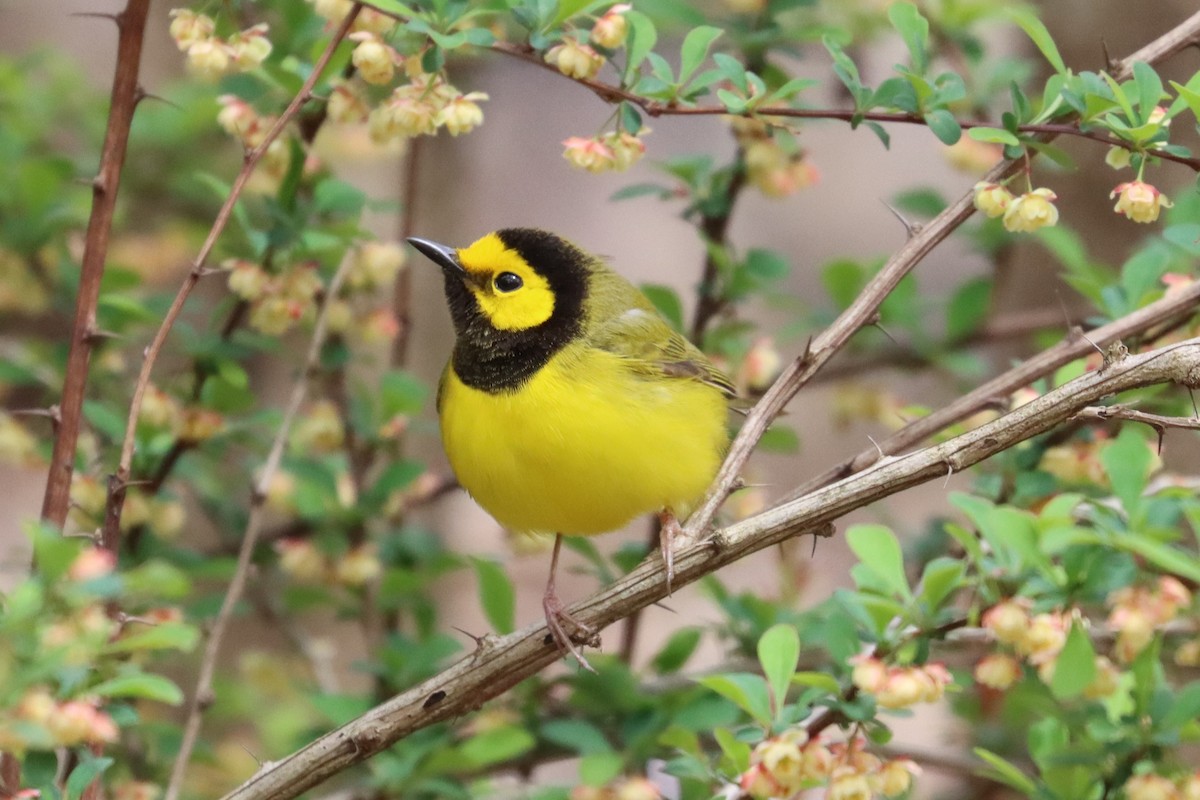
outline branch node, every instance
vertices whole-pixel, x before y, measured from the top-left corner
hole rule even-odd
[[[424,710],[428,710],[434,707],[440,703],[446,698],[447,694],[444,690],[437,690],[429,695],[423,703],[421,708]]]

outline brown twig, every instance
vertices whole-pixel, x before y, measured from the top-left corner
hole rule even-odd
[[[85,239],[74,318],[72,325],[60,410],[41,513],[42,518],[61,528],[68,514],[70,492],[96,322],[96,310],[120,181],[133,115],[141,96],[138,77],[145,28],[150,4],[149,0],[129,0],[124,10],[114,18],[118,28],[117,58],[111,94],[111,104],[98,173],[92,183],[93,202]]]
[[[302,372],[297,378],[281,423],[253,490],[248,518],[238,555],[236,568],[218,613],[210,630],[200,665],[199,674],[189,705],[179,749],[165,794],[165,800],[177,800],[185,773],[200,730],[203,713],[213,700],[212,682],[223,637],[237,605],[243,596],[251,568],[251,562],[261,531],[267,492],[281,461],[292,425],[306,398],[311,378],[319,366],[321,350],[326,339],[328,309],[338,294],[344,278],[352,262],[347,257],[332,278],[325,294],[325,298],[317,318]]]
[[[856,476],[717,531],[704,541],[688,543],[676,553],[674,586],[678,588],[761,549],[805,533],[831,535],[833,521],[855,509],[921,483],[942,478],[948,468],[959,471],[1054,427],[1100,398],[1139,387],[1168,382],[1200,387],[1200,338],[1196,338],[1139,355],[1077,378],[992,422],[940,444],[880,463]],[[225,800],[288,799],[316,785],[332,775],[366,759],[417,730],[472,710],[561,657],[543,622],[502,637],[484,637],[476,651],[443,671],[281,760],[264,765],[251,779],[227,795]],[[572,616],[596,631],[666,596],[665,569],[661,559],[648,558],[620,580],[568,609]]]
[[[106,547],[115,550],[120,537],[120,518],[130,474],[136,437],[136,428],[144,395],[154,366],[166,340],[186,301],[201,278],[209,271],[205,263],[226,226],[250,176],[270,145],[312,97],[312,91],[336,49],[348,32],[362,7],[361,3],[356,3],[341,23],[297,94],[272,126],[258,146],[246,152],[243,164],[188,274],[173,301],[151,343],[146,349],[139,375],[135,383],[118,468],[109,480],[108,495],[102,539]]]
[[[1188,418],[1168,416],[1138,411],[1123,405],[1087,407],[1081,411],[1072,419],[1078,421],[1098,421],[1121,420],[1136,422],[1148,425],[1156,431],[1158,439],[1158,450],[1161,454],[1165,432],[1169,429],[1200,430],[1200,418]]]
[[[1076,330],[1074,335],[914,422],[807,481],[786,497],[790,499],[848,476],[877,462],[881,453],[892,454],[914,445],[981,410],[1007,398],[1011,393],[1052,372],[1065,364],[1093,353],[1097,345],[1104,346],[1147,330],[1168,319],[1189,313],[1200,305],[1200,283],[1195,283],[1176,294],[1159,300],[1111,323],[1088,332],[1086,336]]]

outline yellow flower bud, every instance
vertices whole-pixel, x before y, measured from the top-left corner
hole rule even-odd
[[[1010,203],[1003,216],[1003,222],[1005,229],[1011,232],[1031,232],[1043,227],[1053,226],[1057,223],[1059,215],[1054,203],[1056,196],[1054,192],[1046,188],[1039,188],[1018,197]]]
[[[1170,208],[1173,204],[1169,198],[1151,185],[1138,180],[1117,185],[1110,194],[1110,198],[1118,198],[1113,210],[1133,221],[1140,223],[1151,223],[1158,219],[1162,208]]]
[[[973,202],[976,208],[990,218],[997,218],[1003,216],[1015,199],[1007,188],[997,183],[981,182],[975,185]]]

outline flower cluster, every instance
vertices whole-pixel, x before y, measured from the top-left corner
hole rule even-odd
[[[889,797],[901,796],[911,788],[913,777],[920,769],[909,759],[883,760],[865,750],[865,742],[861,738],[826,745],[818,739],[811,739],[802,728],[794,728],[758,744],[752,752],[750,766],[740,777],[739,784],[743,791],[757,800],[793,796],[802,789],[826,783],[828,787],[825,797],[831,800],[867,800],[878,795]]]
[[[978,683],[991,689],[1006,690],[1023,676],[1022,660],[1036,669],[1040,679],[1047,684],[1052,680],[1058,657],[1065,643],[1075,613],[1071,611],[1055,611],[1031,614],[1029,602],[1022,598],[1012,598],[996,604],[983,615],[982,625],[999,642],[1011,648],[1015,653],[1000,652],[987,655],[975,666],[974,677]],[[1083,691],[1083,696],[1089,698],[1104,698],[1117,689],[1121,673],[1107,656],[1097,655],[1095,659],[1095,677]]]
[[[571,137],[563,141],[565,159],[574,167],[596,173],[611,171],[624,171],[641,159],[645,152],[645,145],[641,137],[650,132],[644,128],[637,135],[624,131],[613,131],[591,138]]]
[[[248,71],[257,68],[271,53],[272,45],[267,36],[268,26],[264,23],[257,24],[232,35],[226,40],[215,36],[215,22],[211,17],[183,8],[177,8],[170,12],[171,21],[169,31],[178,48],[186,53],[188,70],[194,75],[205,80],[214,81],[235,71]]]
[[[307,262],[293,265],[275,274],[269,273],[253,262],[243,259],[227,259],[221,267],[229,272],[228,285],[231,292],[250,304],[249,325],[256,330],[267,335],[279,335],[285,333],[301,320],[310,319],[315,315],[317,298],[324,286],[313,263]]]
[[[1003,184],[992,182],[980,182],[974,185],[973,201],[976,208],[990,218],[1002,218],[1005,229],[1011,232],[1030,232],[1057,224],[1059,213],[1054,203],[1058,196],[1048,188],[1033,189],[1017,197]],[[1109,197],[1118,199],[1114,211],[1135,222],[1149,223],[1157,220],[1162,209],[1173,205],[1169,198],[1155,187],[1140,180],[1120,184],[1112,190]]]
[[[483,115],[479,102],[489,99],[483,92],[463,93],[448,82],[442,73],[430,74],[422,71],[419,59],[414,57],[403,61],[408,82],[395,88],[388,97],[368,114],[368,130],[372,140],[379,144],[424,135],[434,135],[439,128],[443,128],[453,136],[469,132],[482,123]]]
[[[766,196],[772,198],[784,198],[819,182],[819,172],[803,151],[793,146],[787,147],[777,134],[778,127],[758,118],[732,117],[730,124],[743,153],[747,182]]]
[[[1108,623],[1117,633],[1115,652],[1118,659],[1125,663],[1131,662],[1153,639],[1156,629],[1171,621],[1183,611],[1190,608],[1192,601],[1192,594],[1177,578],[1161,575],[1154,586],[1132,586],[1121,588],[1108,597],[1110,609]]]
[[[616,781],[602,787],[596,787],[581,785],[572,790],[570,794],[570,800],[661,800],[662,795],[654,783],[642,776],[623,777]]]
[[[1142,773],[1131,776],[1124,785],[1124,793],[1127,800],[1200,800],[1200,770],[1193,773],[1181,776],[1174,780],[1154,773]]]
[[[335,560],[307,539],[286,538],[276,541],[274,547],[279,558],[280,569],[288,576],[301,583],[328,585],[337,585],[350,588],[362,587],[382,574],[382,566],[375,547],[372,543],[361,544],[348,550]]]
[[[864,654],[853,658],[852,682],[860,691],[874,695],[879,706],[888,709],[903,709],[920,702],[936,702],[943,697],[947,686],[953,683],[953,678],[945,666],[939,663],[930,663],[919,666],[889,666],[877,657]]]
[[[397,23],[396,19],[369,7],[362,7],[351,28],[351,32],[366,32],[378,35],[384,35],[393,31],[396,27]],[[353,0],[310,0],[314,8],[315,13],[328,21],[332,27],[339,25],[355,6]]]
[[[112,717],[101,708],[100,700],[91,696],[67,700],[57,700],[47,686],[37,686],[26,691],[20,700],[10,721],[0,724],[0,749],[20,755],[29,749],[37,748],[70,747],[82,744],[98,744],[115,742],[120,732]]]

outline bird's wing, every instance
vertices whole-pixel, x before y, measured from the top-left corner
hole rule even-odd
[[[700,381],[718,389],[729,398],[736,398],[736,388],[728,377],[713,365],[704,354],[682,335],[672,329],[654,310],[635,306],[595,327],[589,338],[591,346],[614,353],[627,359],[632,369],[652,377],[670,377]]]

